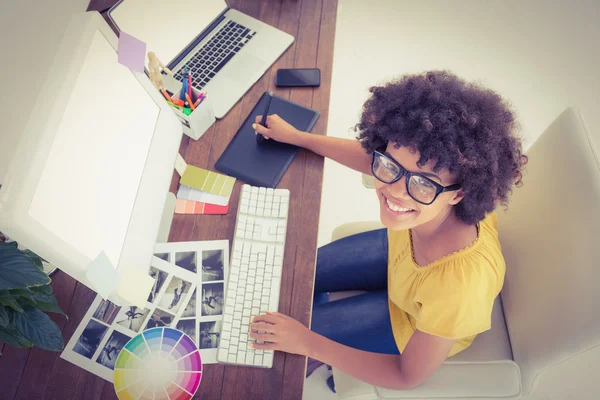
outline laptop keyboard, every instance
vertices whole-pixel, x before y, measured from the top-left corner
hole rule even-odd
[[[253,38],[256,32],[239,24],[229,20],[210,40],[197,50],[196,54],[184,64],[180,68],[173,76],[180,81],[183,77],[183,71],[186,66],[192,77],[192,86],[200,91],[222,68],[225,64]]]

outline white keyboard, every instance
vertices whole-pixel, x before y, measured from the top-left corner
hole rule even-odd
[[[253,317],[269,311],[278,311],[279,298],[289,202],[289,190],[260,188],[243,184],[241,192],[234,238],[230,260],[229,275],[217,361],[223,363],[270,368],[273,364],[273,350],[254,350],[248,343],[254,340],[248,336],[249,326]]]

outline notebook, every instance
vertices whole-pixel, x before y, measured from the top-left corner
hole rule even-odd
[[[259,100],[242,125],[215,165],[217,170],[242,180],[250,185],[271,188],[275,188],[300,149],[296,146],[276,142],[272,140],[263,141],[259,146],[256,140],[256,135],[252,125],[255,121],[255,117],[264,113],[268,98],[267,91]],[[268,115],[276,114],[301,131],[310,132],[319,118],[319,112],[282,98],[273,94]]]

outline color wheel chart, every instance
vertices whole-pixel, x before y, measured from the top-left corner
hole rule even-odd
[[[202,367],[200,353],[195,344],[189,337],[179,330],[168,328],[153,328],[140,333],[129,341],[120,353],[117,359],[114,372],[114,384],[117,395],[120,400],[187,400],[192,398],[200,384]]]

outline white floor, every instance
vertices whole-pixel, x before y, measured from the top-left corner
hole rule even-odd
[[[600,52],[597,47],[598,36],[596,24],[600,11],[594,0],[578,0],[574,2],[549,2],[544,0],[489,2],[466,0],[452,3],[451,8],[446,1],[374,0],[339,0],[334,55],[328,135],[340,137],[354,137],[351,129],[358,121],[362,104],[367,99],[369,87],[405,73],[414,73],[434,69],[448,69],[466,79],[479,81],[509,99],[518,114],[527,149],[562,110],[572,105],[580,108],[591,130],[600,141],[600,114],[594,110],[600,102],[600,82],[596,69],[600,62]],[[373,191],[362,187],[361,175],[326,159],[318,243],[327,244],[334,228],[343,223],[364,220],[377,220],[379,215],[378,205]],[[305,383],[304,400],[323,400],[336,398],[324,383],[330,372],[321,367]]]

